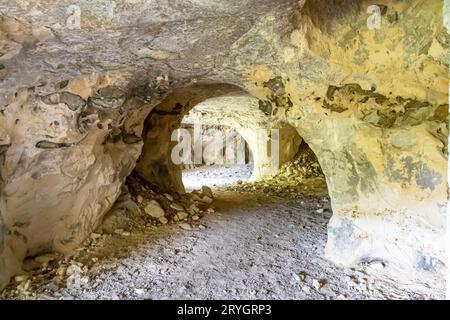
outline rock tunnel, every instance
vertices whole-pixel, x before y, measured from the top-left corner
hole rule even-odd
[[[32,2],[12,1],[0,4],[0,218],[0,287],[12,286],[10,279],[22,275],[24,261],[54,252],[69,257],[98,229],[123,196],[130,179],[157,194],[166,194],[167,199],[187,196],[182,180],[182,166],[172,161],[173,133],[185,123],[227,127],[237,131],[252,153],[253,171],[248,183],[271,185],[281,168],[290,168],[302,149],[310,154],[330,200],[330,219],[326,221],[326,240],[321,257],[341,268],[377,263],[438,279],[445,275],[448,140],[448,27],[444,22],[445,8],[442,1],[379,1],[374,12],[367,10],[373,4],[366,1],[253,0],[237,1],[172,1],[116,0],[113,12],[91,1],[78,1],[74,10],[69,2],[41,0]],[[301,170],[286,179],[288,187],[281,192],[287,197],[298,184]],[[278,160],[276,168],[267,164],[267,149]],[[278,146],[270,148],[273,132],[277,132]]]

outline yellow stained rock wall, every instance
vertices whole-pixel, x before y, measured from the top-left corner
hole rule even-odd
[[[345,265],[379,259],[395,264],[433,271],[442,271],[445,260],[445,208],[447,203],[448,71],[448,54],[449,36],[442,24],[442,1],[380,1],[381,29],[369,29],[367,9],[370,2],[307,1],[302,8],[277,24],[269,17],[261,23],[260,31],[248,36],[268,43],[279,52],[277,63],[264,63],[263,59],[257,60],[257,65],[247,69],[247,89],[261,100],[260,105],[274,116],[284,120],[294,126],[316,154],[326,176],[334,213],[329,225],[326,256],[337,263]]]

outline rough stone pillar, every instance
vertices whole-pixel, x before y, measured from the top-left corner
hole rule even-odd
[[[167,192],[174,192],[184,193],[185,191],[182,181],[182,170],[181,166],[174,164],[171,158],[171,153],[177,142],[171,140],[172,132],[179,128],[182,116],[179,114],[162,114],[156,109],[146,121],[143,135],[144,145],[142,153],[136,165],[136,171],[149,183],[157,187],[162,191]]]
[[[271,129],[265,128],[239,128],[237,130],[248,143],[252,151],[254,164],[253,172],[251,180],[258,180],[267,177],[272,177],[277,173],[281,165],[293,159],[302,141],[302,139],[294,128],[290,126],[283,126],[285,127]]]
[[[340,111],[340,118],[334,118],[319,116],[297,122],[297,126],[300,132],[317,156],[326,177],[333,210],[333,214],[328,227],[328,240],[325,252],[327,258],[338,264],[348,266],[363,261],[381,260],[402,267],[412,267],[417,269],[442,272],[445,261],[445,236],[447,193],[447,145],[448,129],[446,123],[448,105],[435,105],[410,99],[388,99],[368,91],[362,91],[356,95],[335,97],[333,108]],[[350,106],[347,99],[366,101],[353,109],[343,110],[344,105]],[[338,88],[335,95],[339,96],[346,89]],[[367,106],[379,104],[376,110]],[[347,117],[354,111],[356,117]],[[317,127],[320,122],[319,130],[310,130]],[[402,112],[392,112],[393,108]]]

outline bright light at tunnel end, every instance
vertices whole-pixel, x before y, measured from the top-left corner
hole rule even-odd
[[[173,131],[171,135],[171,141],[176,142],[171,152],[171,161],[177,165],[200,165],[206,162],[217,164],[245,164],[245,141],[242,137],[238,136],[233,137],[232,130],[214,130],[214,140],[203,150],[202,144],[204,131],[202,124],[195,123],[193,132],[182,128]],[[275,174],[279,171],[280,165],[279,157],[280,139],[279,129],[253,129],[247,128],[246,135],[252,140],[251,147],[256,148],[253,153],[262,168],[266,171]],[[220,155],[210,160],[208,154]]]

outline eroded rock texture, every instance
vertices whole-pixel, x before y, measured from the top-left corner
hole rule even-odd
[[[269,129],[275,123],[294,128],[316,154],[326,178],[333,208],[326,254],[334,262],[347,265],[364,260],[380,259],[404,266],[439,271],[444,262],[445,205],[447,201],[448,31],[443,25],[443,1],[380,1],[381,29],[369,29],[367,23],[369,2],[352,0],[344,1],[243,0],[211,1],[117,0],[112,10],[110,1],[77,1],[77,7],[70,1],[39,0],[27,1],[0,1],[0,287],[19,268],[23,257],[53,250],[68,252],[96,227],[119,194],[121,185],[140,157],[136,171],[167,188],[183,190],[177,167],[166,172],[150,165],[168,160],[168,130],[179,125],[184,114],[206,100],[223,98],[238,91],[257,100],[258,112],[250,112],[248,119],[254,124],[263,119]]]

